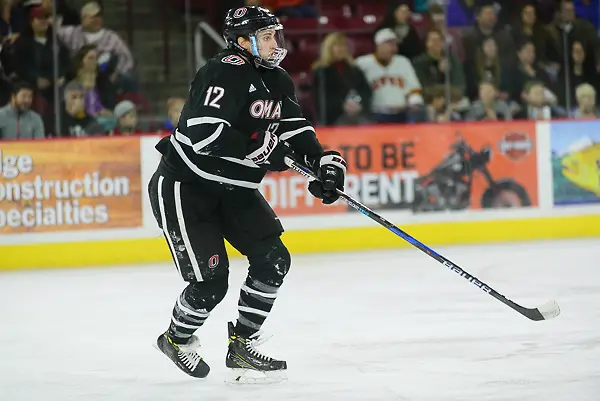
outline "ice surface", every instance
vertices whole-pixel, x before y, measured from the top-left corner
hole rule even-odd
[[[243,260],[233,261],[229,294],[199,333],[203,342],[203,354],[213,370],[205,381],[188,378],[152,346],[156,336],[167,327],[173,303],[183,285],[171,265],[120,268],[4,273],[0,277],[0,401],[61,401],[78,400],[121,401],[330,400],[351,401],[381,400],[450,401],[456,400],[557,401],[600,401],[600,239],[506,245],[441,248],[440,252],[511,299],[530,308],[555,298],[563,310],[559,317],[550,321],[532,322],[497,301],[415,249],[393,251],[294,257],[293,266],[264,329],[275,336],[262,348],[274,356],[288,359],[289,381],[276,385],[233,386],[225,384],[226,320],[235,318],[238,290],[246,272]]]

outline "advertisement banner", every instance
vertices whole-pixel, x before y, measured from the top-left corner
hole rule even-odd
[[[557,122],[551,124],[551,142],[553,182],[553,196],[555,205],[568,205],[594,203],[600,203],[600,121],[578,121],[576,125],[570,122]]]
[[[133,228],[142,226],[140,145],[139,138],[98,138],[84,140],[78,139],[35,141],[0,142],[0,234],[52,232],[112,228]]]
[[[451,210],[533,206],[538,206],[536,139],[534,122],[442,124],[329,128],[318,128],[318,138],[326,148],[339,150],[348,163],[346,192],[373,209],[407,209],[417,213]],[[340,201],[330,206],[324,206],[306,192],[306,179],[291,171],[267,175],[260,189],[275,211],[281,216],[348,212],[348,206]]]

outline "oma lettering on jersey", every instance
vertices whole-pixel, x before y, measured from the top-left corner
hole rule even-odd
[[[253,118],[262,119],[280,119],[281,117],[282,102],[280,101],[276,102],[272,100],[255,100],[250,107],[250,114]]]

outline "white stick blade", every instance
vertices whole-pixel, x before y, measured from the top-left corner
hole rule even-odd
[[[556,301],[553,300],[548,302],[537,308],[540,313],[544,318],[546,320],[551,319],[557,317],[560,313],[560,309]]]

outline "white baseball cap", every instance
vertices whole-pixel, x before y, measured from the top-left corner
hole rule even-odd
[[[376,32],[374,36],[374,41],[376,45],[389,41],[398,41],[398,38],[394,31],[390,28],[385,28]]]

